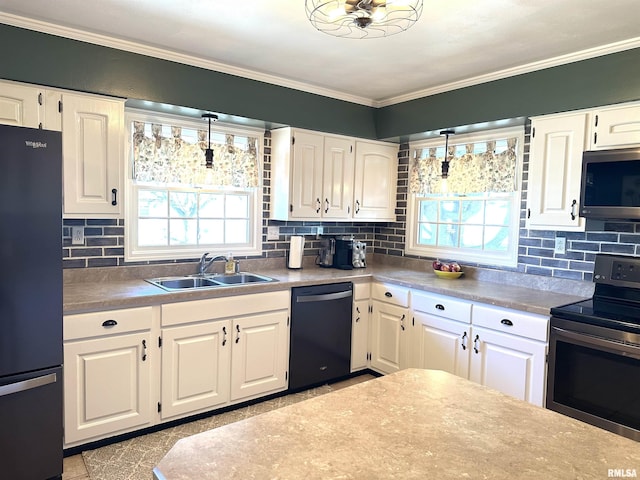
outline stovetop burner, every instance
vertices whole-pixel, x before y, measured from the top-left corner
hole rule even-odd
[[[557,307],[551,309],[552,316],[569,320],[636,333],[640,333],[640,258],[616,255],[597,254],[594,271],[595,290],[593,298]]]

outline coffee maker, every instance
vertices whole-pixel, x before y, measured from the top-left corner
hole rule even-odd
[[[333,264],[334,268],[342,269],[347,270],[353,269],[353,239],[351,238],[346,239],[336,238],[335,243],[335,253],[333,259]]]
[[[321,245],[319,250],[319,254],[318,258],[316,262],[319,266],[327,268],[331,268],[333,267],[335,251],[335,238],[331,237],[322,237],[321,241]]]

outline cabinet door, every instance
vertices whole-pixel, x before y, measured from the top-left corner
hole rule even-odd
[[[628,147],[636,145],[640,145],[640,104],[621,106],[599,110],[592,115],[592,125],[593,133],[591,139],[593,149],[602,149]]]
[[[63,94],[62,98],[63,106],[62,120],[64,169],[64,214],[99,215],[121,216],[122,212],[122,166],[124,123],[124,105],[122,101],[83,95]]]
[[[221,321],[164,329],[162,335],[162,387],[161,400],[162,406],[161,415],[163,420],[168,418],[186,414],[200,410],[206,410],[229,401],[229,393],[231,346],[231,322]]]
[[[532,133],[529,162],[528,197],[527,224],[529,228],[559,228],[572,231],[584,231],[584,219],[578,216],[580,188],[582,155],[586,143],[587,113],[570,115],[548,118],[540,118],[532,120]]]
[[[293,148],[293,159],[291,167],[291,199],[290,218],[320,218],[323,204],[322,198],[324,141],[322,135],[303,132],[296,132]]]
[[[284,389],[287,385],[286,376],[288,361],[288,311],[277,311],[264,314],[259,314],[241,317],[233,321],[231,334],[232,350],[231,400],[235,401],[254,397]]]
[[[419,329],[417,340],[418,353],[416,357],[419,368],[442,370],[464,378],[469,378],[470,347],[469,349],[471,329],[470,325],[438,317],[421,312],[414,312],[414,317]]]
[[[352,372],[367,368],[369,323],[369,299],[365,300],[353,301],[352,328],[351,365]]]
[[[546,359],[547,347],[545,343],[539,342],[478,327],[473,327],[470,345],[471,355],[470,380],[495,389],[514,397],[539,406],[543,406],[545,387]]]
[[[396,193],[397,183],[397,159],[398,147],[394,145],[387,145],[358,141],[356,147],[354,194],[353,216],[354,220],[395,220]]]
[[[0,85],[0,124],[19,126],[34,128],[39,128],[43,121],[41,117],[44,100],[44,91],[36,87],[2,82]]]
[[[333,137],[325,137],[324,144],[324,159],[323,178],[322,217],[328,219],[347,219],[351,217],[351,206],[353,195],[354,173],[354,142],[348,139]]]
[[[372,350],[371,367],[384,373],[392,373],[406,367],[406,348],[405,341],[407,337],[406,332],[407,317],[408,311],[404,308],[374,300],[372,303],[372,315],[371,319],[372,335]]]
[[[150,362],[147,352],[151,334],[147,333],[130,334],[66,343],[64,347],[65,445],[111,435],[147,425],[151,423],[150,380]]]

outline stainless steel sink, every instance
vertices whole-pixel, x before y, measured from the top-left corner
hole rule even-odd
[[[206,277],[192,277],[187,276],[183,277],[166,277],[146,280],[149,282],[166,290],[177,290],[199,288],[209,288],[221,285]]]
[[[277,281],[269,277],[264,276],[250,273],[236,273],[238,274],[221,275],[217,275],[212,277],[215,281],[223,284],[232,285],[254,283],[259,283]]]
[[[147,279],[146,281],[167,291],[176,291],[190,289],[205,289],[225,287],[225,286],[261,283],[278,281],[272,278],[252,273],[243,272],[241,273],[226,275],[214,274],[201,276],[199,275],[186,276],[166,277]]]

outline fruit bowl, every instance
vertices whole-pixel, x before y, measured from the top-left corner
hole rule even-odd
[[[436,275],[440,278],[449,279],[456,279],[463,275],[463,271],[453,272],[437,270],[433,270]]]

